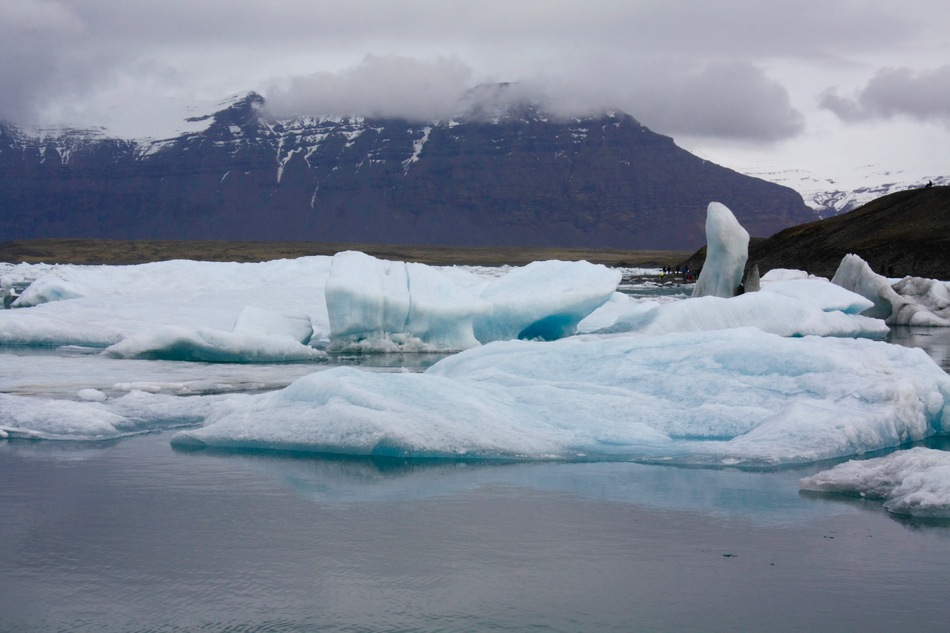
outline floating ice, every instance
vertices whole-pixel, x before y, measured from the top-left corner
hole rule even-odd
[[[479,344],[473,333],[473,319],[492,310],[490,304],[454,282],[435,268],[419,264],[380,260],[362,253],[350,251],[334,255],[325,291],[332,343],[335,348],[344,348],[355,343],[405,338],[417,340],[420,345],[443,349],[465,349]]]
[[[101,402],[106,400],[107,398],[106,394],[97,389],[86,388],[78,391],[77,395],[81,400],[91,402]]]
[[[15,309],[0,310],[0,345],[56,346],[71,345],[105,348],[127,338],[154,333],[166,326],[193,332],[203,329],[231,332],[237,316],[247,305],[276,312],[309,315],[314,329],[325,333],[329,330],[323,291],[330,264],[330,257],[305,257],[297,259],[244,264],[211,262],[171,261],[131,266],[17,265],[3,274],[3,285],[22,287],[23,282],[33,281],[20,295],[34,305],[26,306],[26,300]],[[54,287],[71,289],[69,293],[49,291]]]
[[[69,281],[60,277],[56,274],[48,274],[33,281],[19,297],[12,303],[12,307],[16,308],[33,306],[48,302],[65,300],[83,296],[82,291]]]
[[[950,294],[945,284],[939,281],[912,277],[907,277],[892,286],[888,279],[873,272],[865,261],[856,255],[850,254],[844,257],[832,281],[836,284],[858,293],[872,301],[875,305],[863,314],[884,319],[890,325],[939,326],[950,327]]]
[[[551,260],[537,262],[512,270],[507,274],[490,282],[481,293],[482,298],[488,300],[493,306],[491,314],[478,316],[474,322],[474,332],[477,339],[483,343],[501,340],[522,339],[554,340],[575,333],[578,323],[611,298],[623,276],[619,271],[584,261],[574,262]]]
[[[827,312],[843,312],[847,314],[860,314],[874,307],[873,302],[863,296],[832,283],[825,279],[815,278],[801,278],[781,281],[770,281],[762,286],[761,291],[785,295],[802,301]]]
[[[783,336],[800,336],[813,335],[826,336],[883,338],[890,331],[882,320],[854,314],[855,307],[870,304],[865,299],[839,288],[840,292],[826,291],[820,282],[814,284],[807,283],[799,288],[785,288],[789,292],[769,292],[766,286],[762,292],[748,293],[727,299],[710,296],[665,303],[647,302],[632,305],[626,312],[619,314],[613,324],[594,333],[598,334],[629,333],[655,335],[676,332],[708,331],[740,327],[756,327],[764,331]],[[806,296],[808,289],[817,291],[810,297]],[[848,311],[837,311],[834,307],[843,307]],[[794,282],[778,282],[784,285]]]
[[[315,360],[326,357],[326,353],[306,345],[313,332],[308,315],[286,315],[248,306],[243,309],[232,332],[207,328],[191,329],[173,326],[165,326],[127,338],[107,348],[102,354],[115,358],[124,358],[219,362],[266,362]]]
[[[621,272],[586,262],[543,261],[510,270],[502,276],[485,282],[462,285],[438,269],[424,265],[380,260],[358,252],[336,254],[326,288],[326,299],[333,345],[337,348],[353,347],[355,343],[365,350],[368,341],[416,342],[422,348],[465,349],[487,342],[520,338],[557,339],[574,333],[578,323],[611,297],[620,281]],[[375,348],[383,350],[387,347],[380,342]]]
[[[917,447],[909,450],[900,451],[884,457],[866,460],[853,460],[801,480],[800,489],[810,491],[842,493],[884,500],[884,507],[892,513],[934,518],[950,518],[950,452]]]
[[[113,439],[134,434],[195,424],[208,414],[215,396],[196,396],[185,398],[162,394],[148,394],[138,390],[121,397],[105,401],[91,401],[55,400],[6,394],[0,394],[0,438],[17,438],[86,441]]]
[[[72,318],[64,311],[56,315],[49,316],[38,314],[33,310],[0,310],[0,345],[62,346],[71,345],[104,348],[123,339],[123,332],[107,323],[95,323]]]
[[[708,204],[706,224],[707,253],[705,262],[693,291],[693,297],[714,296],[727,298],[734,296],[742,280],[743,272],[748,256],[749,234],[739,223],[729,209],[720,203],[712,202]]]
[[[950,327],[950,291],[942,281],[908,276],[891,286],[906,303],[897,311],[896,322],[909,325],[920,325]]]
[[[507,341],[474,348],[441,361],[422,374],[374,373],[344,367],[314,373],[279,391],[219,403],[203,428],[179,432],[171,441],[177,445],[281,449],[361,455],[530,459],[654,459],[709,464],[773,464],[805,462],[864,453],[950,431],[950,379],[924,352],[869,340],[780,337],[751,328],[702,333],[586,340],[574,337],[550,343]]]
[[[771,282],[787,281],[805,279],[825,279],[811,275],[805,271],[794,269],[775,268],[771,269],[761,276],[760,282],[764,285]]]

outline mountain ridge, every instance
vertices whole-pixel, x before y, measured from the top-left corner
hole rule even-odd
[[[487,100],[474,99],[470,112],[451,119],[426,122],[357,116],[276,118],[268,114],[264,98],[254,92],[231,100],[219,111],[187,120],[195,129],[164,140],[126,140],[78,131],[34,137],[7,125],[0,125],[0,231],[9,239],[68,237],[124,239],[197,239],[401,243],[458,245],[600,247],[691,249],[704,242],[705,206],[712,200],[728,205],[752,235],[767,235],[815,217],[795,191],[700,159],[621,112],[567,119],[548,116],[536,103],[505,100],[503,88]]]

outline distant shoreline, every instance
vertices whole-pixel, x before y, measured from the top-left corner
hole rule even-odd
[[[676,266],[692,256],[692,251],[593,249],[545,247],[482,247],[303,242],[257,242],[142,240],[114,240],[52,238],[0,242],[0,262],[12,263],[85,264],[116,265],[144,263],[177,259],[204,261],[253,262],[296,258],[313,255],[330,255],[347,250],[357,250],[382,259],[418,262],[433,265],[521,265],[541,260],[587,261],[611,266],[640,267]]]

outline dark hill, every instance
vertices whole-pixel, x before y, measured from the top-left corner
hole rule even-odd
[[[477,107],[450,120],[425,123],[366,117],[274,119],[267,114],[263,98],[252,93],[210,116],[193,120],[206,123],[206,129],[159,141],[128,141],[80,131],[34,134],[0,124],[0,239],[77,238],[113,239],[349,242],[385,244],[688,250],[704,244],[705,209],[711,200],[725,203],[752,235],[765,236],[816,217],[794,190],[744,175],[698,158],[621,112],[576,119],[555,119],[529,103],[487,113]]]
[[[877,199],[843,215],[786,229],[769,238],[750,244],[749,262],[758,264],[761,273],[774,268],[789,268],[805,270],[816,275],[832,277],[845,254],[853,253],[859,255],[877,272],[896,277],[909,275],[946,280],[950,279],[950,187],[944,186],[898,192]]]

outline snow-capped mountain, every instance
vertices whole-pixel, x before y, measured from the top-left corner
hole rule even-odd
[[[567,119],[550,116],[535,103],[513,98],[502,84],[468,92],[462,99],[458,116],[429,122],[355,116],[277,118],[269,114],[264,99],[253,92],[230,99],[209,115],[187,115],[183,128],[171,137],[130,140],[109,137],[100,131],[31,132],[0,124],[0,233],[4,239],[56,237],[321,241],[502,246],[613,247],[651,249],[693,249],[705,243],[705,208],[712,199],[726,204],[753,235],[765,236],[815,217],[792,189],[725,168],[695,156],[621,112]]]
[[[883,196],[900,191],[921,188],[932,182],[933,186],[950,185],[950,175],[920,175],[898,170],[888,170],[876,165],[864,165],[835,177],[820,177],[806,170],[754,169],[743,169],[742,173],[792,188],[801,194],[807,206],[815,210],[820,218],[830,217],[848,212]]]

